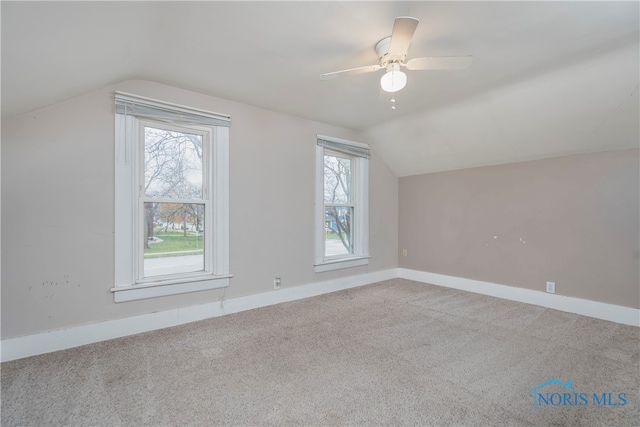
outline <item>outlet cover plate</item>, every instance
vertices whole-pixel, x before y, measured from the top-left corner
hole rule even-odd
[[[546,281],[546,292],[549,293],[555,294],[555,282]]]

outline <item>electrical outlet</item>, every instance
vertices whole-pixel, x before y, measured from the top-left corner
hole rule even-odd
[[[408,253],[407,249],[403,249],[402,252],[402,256],[406,257],[408,254]]]
[[[555,282],[546,281],[546,292],[549,293],[555,294]]]
[[[281,283],[281,279],[280,277],[276,277],[274,280],[274,289],[280,289]]]

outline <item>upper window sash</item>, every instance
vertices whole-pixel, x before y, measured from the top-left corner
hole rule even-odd
[[[140,198],[145,201],[151,202],[186,203],[209,200],[210,177],[209,162],[212,134],[211,128],[192,126],[188,128],[174,125],[169,125],[146,120],[140,120],[138,124],[139,126],[139,148],[140,152],[139,157],[140,165]],[[169,132],[196,135],[202,138],[202,144],[200,158],[201,180],[200,184],[201,190],[199,197],[190,196],[186,197],[179,197],[167,195],[148,195],[146,189],[147,184],[146,175],[146,137],[145,133],[147,128],[151,128]]]
[[[323,193],[323,199],[325,207],[336,206],[348,206],[352,207],[356,204],[354,195],[357,191],[357,185],[355,185],[356,167],[356,157],[335,151],[324,149],[323,161],[324,165],[323,174],[323,182],[324,186]],[[326,188],[327,180],[327,157],[335,158],[338,162],[329,162],[329,174],[335,177],[336,188],[332,190]],[[346,160],[347,166],[339,160]],[[329,195],[331,200],[327,200],[327,190]],[[338,169],[331,169],[331,165]]]

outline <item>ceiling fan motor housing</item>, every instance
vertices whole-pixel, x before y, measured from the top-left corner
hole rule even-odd
[[[391,63],[397,62],[403,64],[406,57],[406,55],[396,56],[389,55],[389,49],[391,41],[391,36],[389,36],[384,38],[377,43],[375,47],[376,52],[380,61],[381,66],[386,67]]]

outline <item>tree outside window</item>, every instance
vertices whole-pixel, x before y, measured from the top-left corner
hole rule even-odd
[[[324,193],[325,215],[325,257],[345,255],[353,253],[352,219],[354,214],[354,209],[352,189],[352,158],[337,153],[327,152],[324,156]]]
[[[144,239],[144,266],[145,276],[161,275],[170,272],[181,272],[200,271],[204,269],[204,216],[203,135],[144,125]],[[176,266],[173,270],[169,269],[169,265]]]

